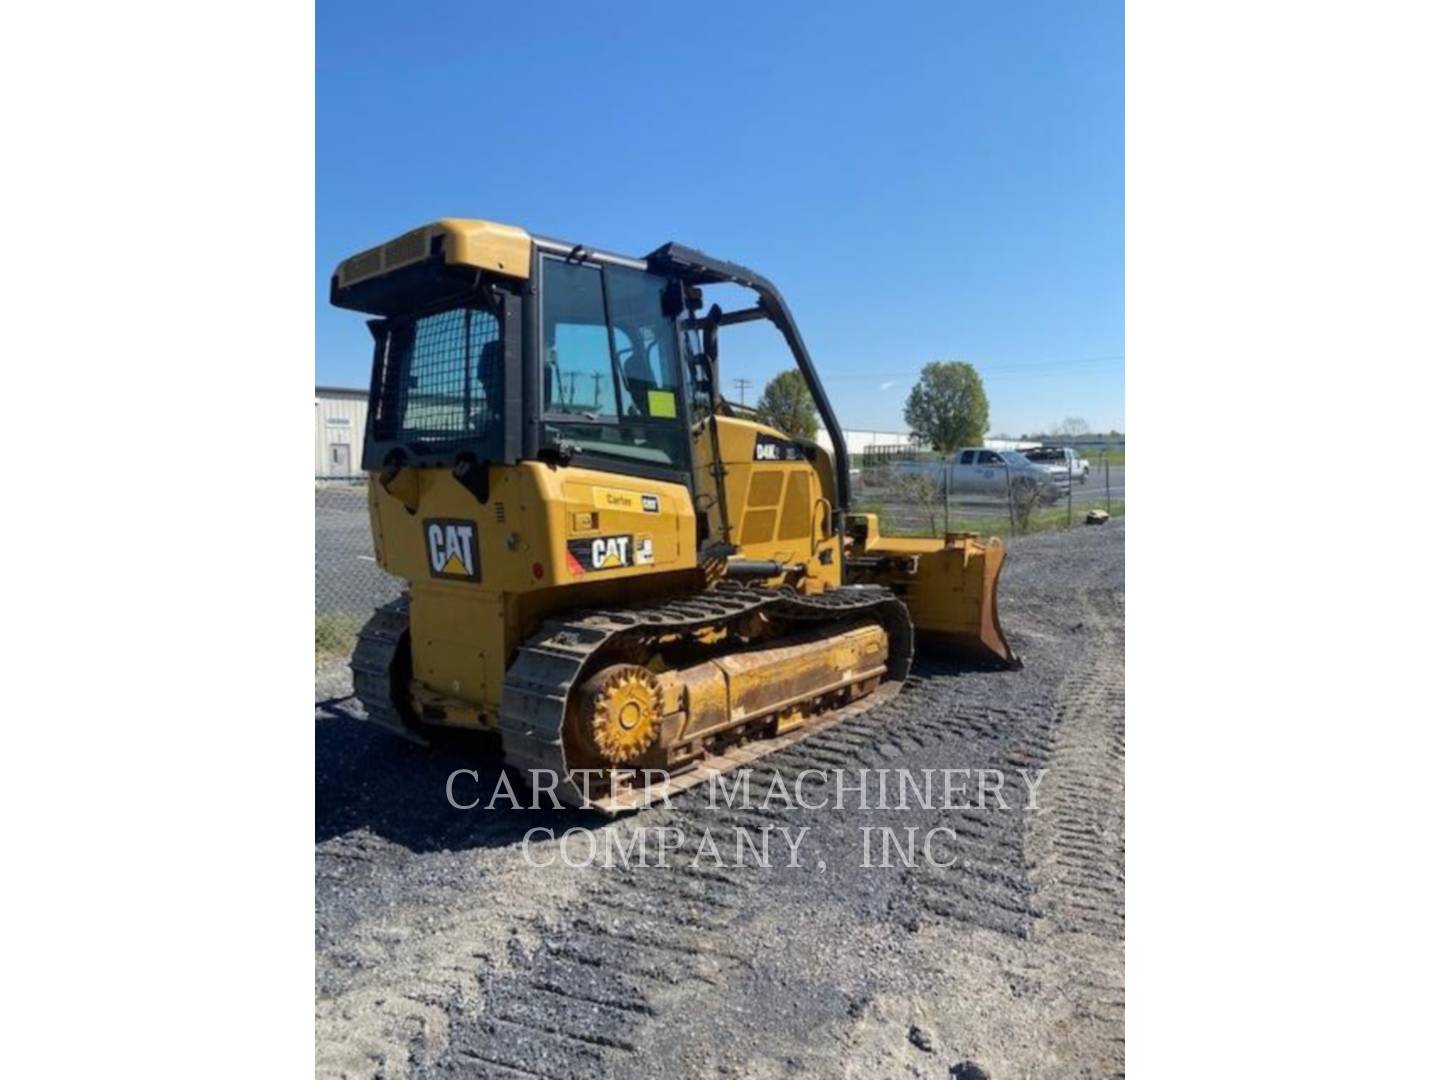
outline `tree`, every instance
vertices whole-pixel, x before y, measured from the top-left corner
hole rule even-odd
[[[1060,423],[1052,426],[1050,434],[1061,436],[1075,436],[1089,434],[1091,429],[1088,424],[1083,418],[1075,417],[1067,417]]]
[[[792,369],[781,373],[767,383],[757,404],[756,411],[763,422],[793,436],[812,440],[818,431],[819,417],[803,377],[798,370]]]
[[[929,362],[922,370],[919,380],[911,390],[904,411],[906,423],[937,450],[947,454],[966,445],[979,445],[989,424],[988,401],[981,379],[974,367],[966,362]]]

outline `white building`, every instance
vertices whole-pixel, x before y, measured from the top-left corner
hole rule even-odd
[[[361,389],[326,387],[315,387],[315,476],[358,476],[361,472],[360,459],[364,436],[368,391]]]
[[[875,447],[895,447],[912,445],[915,436],[908,432],[853,430],[845,429],[843,433],[847,448],[852,458],[857,458],[865,451]],[[833,449],[828,433],[821,429],[817,434],[815,441],[827,450]]]

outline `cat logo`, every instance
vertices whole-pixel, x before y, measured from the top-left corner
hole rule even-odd
[[[572,573],[582,573],[620,568],[634,565],[634,552],[633,537],[629,535],[614,535],[568,541],[568,555],[567,564]]]
[[[473,581],[480,581],[480,571],[476,541],[476,527],[473,521],[442,519],[433,519],[423,522],[426,547],[432,576],[439,578]]]
[[[643,511],[646,513],[654,513],[658,514],[660,511],[660,503],[659,496],[654,494],[642,494],[641,498]]]

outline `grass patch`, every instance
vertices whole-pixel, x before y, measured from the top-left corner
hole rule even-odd
[[[349,656],[353,650],[358,633],[365,621],[365,617],[351,614],[323,614],[317,613],[315,617],[315,657],[318,662]]]
[[[1066,507],[1062,505],[1032,510],[1025,534],[1063,530],[1068,529]],[[1084,507],[1076,506],[1073,512],[1073,527],[1079,528],[1085,527],[1085,514],[1092,509],[1104,509],[1103,500],[1099,503],[1087,503]],[[1111,517],[1122,517],[1125,511],[1124,500],[1115,498],[1111,503],[1110,511]],[[1008,520],[1005,524],[1008,530]]]

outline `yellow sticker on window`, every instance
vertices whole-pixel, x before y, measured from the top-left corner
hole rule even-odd
[[[650,389],[648,393],[648,399],[649,415],[653,418],[676,418],[676,400],[674,391]]]

